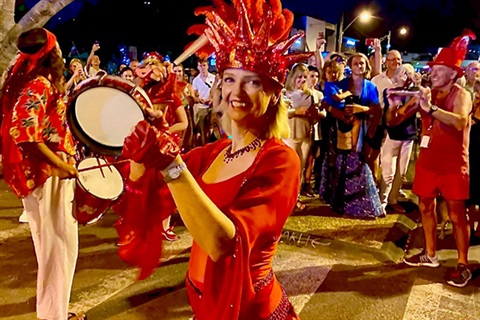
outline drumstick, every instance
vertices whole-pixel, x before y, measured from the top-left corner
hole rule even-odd
[[[105,176],[101,167],[98,168],[100,168],[100,171],[103,178],[105,178]],[[102,165],[100,163],[100,162],[99,158],[96,158],[96,159],[98,166]]]
[[[129,161],[131,161],[127,159],[125,160],[121,160],[114,163],[107,163],[94,166],[78,169],[78,172],[82,172],[91,170],[105,167],[110,166],[117,164],[124,163]]]
[[[203,33],[199,38],[192,43],[179,57],[174,60],[174,65],[176,65],[180,64],[205,45],[209,42],[207,38]]]

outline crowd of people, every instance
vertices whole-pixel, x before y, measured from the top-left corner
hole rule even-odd
[[[326,39],[319,33],[314,52],[287,53],[290,43],[304,35],[298,34],[286,41],[290,30],[288,9],[274,16],[269,13],[270,4],[265,2],[264,11],[246,12],[253,9],[240,2],[230,5],[219,2],[203,9],[207,23],[203,29],[217,57],[216,74],[211,73],[207,60],[198,58],[196,78],[189,79],[182,65],[169,63],[157,52],[151,52],[121,68],[116,76],[144,90],[151,102],[145,109],[146,118],[138,123],[126,137],[120,157],[129,162],[121,170],[125,183],[125,192],[113,207],[119,218],[117,224],[119,254],[124,261],[140,269],[139,279],[147,278],[158,266],[163,242],[178,239],[170,220],[171,214],[179,214],[193,239],[186,284],[189,300],[197,319],[299,319],[272,269],[272,262],[284,223],[293,210],[306,210],[301,195],[323,201],[337,214],[359,219],[378,219],[391,212],[406,213],[399,202],[411,155],[418,152],[412,191],[418,196],[426,250],[403,261],[410,266],[438,267],[436,240],[437,220],[435,206],[445,202],[452,225],[458,252],[458,266],[447,274],[447,284],[464,287],[472,277],[468,262],[469,234],[479,231],[480,179],[479,175],[480,61],[461,68],[468,37],[458,37],[449,48],[443,48],[431,63],[428,83],[409,64],[403,64],[400,51],[388,50],[383,64],[381,42],[377,38],[373,43],[374,54],[370,58],[361,53],[347,54],[332,52],[324,58],[321,51]],[[37,319],[86,319],[85,315],[69,314],[68,306],[78,251],[78,227],[72,213],[80,138],[73,136],[66,123],[66,110],[78,86],[85,80],[109,75],[100,67],[99,44],[94,42],[86,63],[76,58],[68,61],[68,76],[64,72],[64,61],[55,36],[45,29],[37,28],[22,34],[18,40],[19,53],[9,69],[2,90],[2,159],[4,179],[22,201],[32,232],[38,265],[37,294]],[[239,50],[238,38],[245,50]]]

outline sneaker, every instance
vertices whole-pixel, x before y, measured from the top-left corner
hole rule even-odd
[[[450,285],[457,287],[465,287],[469,281],[472,277],[472,273],[471,272],[466,265],[459,263],[455,269],[454,271],[447,275],[447,283]]]
[[[439,266],[441,264],[439,264],[437,255],[434,256],[436,257],[430,257],[426,252],[422,252],[418,254],[408,258],[404,258],[404,263],[410,266],[419,266],[432,267],[434,268]]]
[[[19,222],[22,223],[28,223],[28,219],[25,209],[19,217]]]
[[[173,227],[170,227],[170,228],[163,232],[162,231],[163,238],[164,236],[165,240],[173,242],[173,241],[177,241],[179,238],[177,234],[173,231]]]
[[[311,198],[315,197],[315,193],[311,185],[306,183],[305,185],[304,183],[301,193],[301,195],[304,196]]]

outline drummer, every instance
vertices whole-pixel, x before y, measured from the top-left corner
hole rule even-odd
[[[37,319],[84,319],[84,316],[77,316],[68,312],[68,307],[78,252],[78,226],[72,215],[75,179],[79,175],[74,165],[74,146],[68,127],[64,126],[65,106],[61,96],[65,92],[63,75],[64,63],[56,38],[53,34],[42,28],[36,28],[20,35],[17,44],[20,54],[7,78],[2,90],[2,124],[1,131],[4,180],[8,183],[15,195],[21,199],[28,217],[38,265],[36,307]]]

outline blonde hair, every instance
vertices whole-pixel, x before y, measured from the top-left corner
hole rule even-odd
[[[295,82],[298,77],[303,74],[307,74],[308,75],[309,70],[307,66],[305,64],[299,63],[293,66],[287,77],[285,84],[285,89],[288,91],[293,91],[296,89],[295,86]],[[309,93],[305,86],[305,93]]]
[[[288,121],[288,107],[289,105],[284,98],[284,90],[278,90],[278,84],[276,84],[278,93],[278,100],[273,104],[269,104],[265,113],[259,117],[264,119],[264,125],[257,129],[259,130],[259,135],[267,139],[272,138],[285,139],[290,136],[290,127]],[[220,120],[220,124],[223,130],[229,135],[231,134],[231,118],[224,111]],[[221,101],[219,109],[223,110],[222,104],[225,102]]]
[[[348,58],[347,64],[351,69],[352,67],[352,63],[354,58],[358,57],[362,58],[365,62],[366,66],[366,71],[365,69],[364,78],[369,80],[372,69],[371,65],[368,58],[365,54],[357,52]]]

